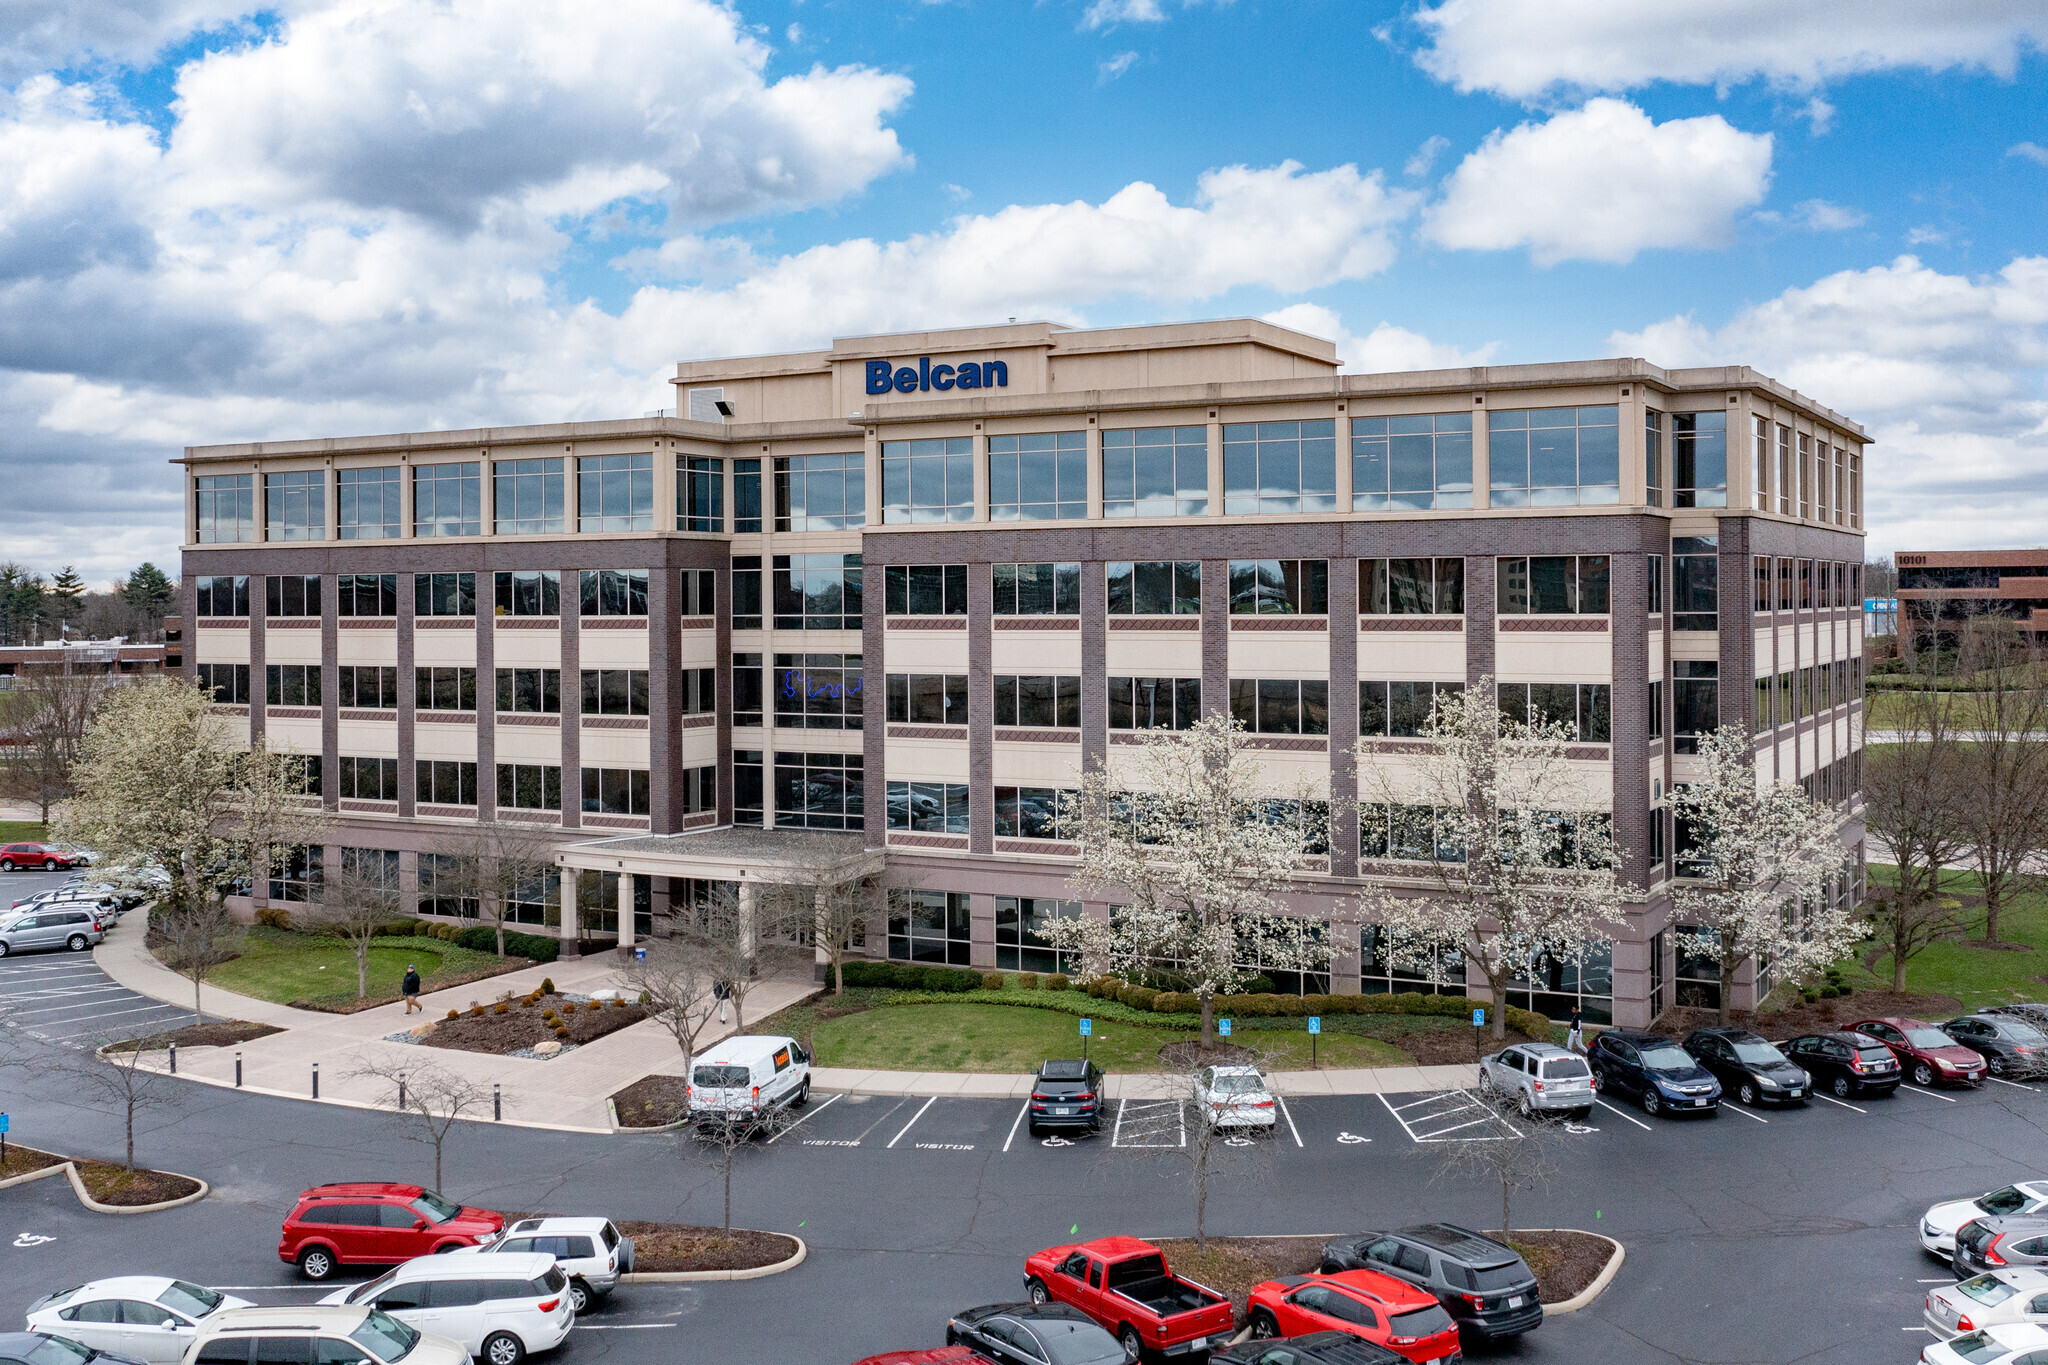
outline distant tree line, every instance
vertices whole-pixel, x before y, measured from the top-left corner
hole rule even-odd
[[[148,561],[101,592],[88,591],[74,567],[68,565],[48,579],[16,562],[0,563],[0,645],[34,644],[65,638],[125,638],[143,643],[162,639],[162,617],[174,608],[177,582]]]

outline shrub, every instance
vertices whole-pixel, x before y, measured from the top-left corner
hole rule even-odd
[[[458,1012],[455,1008],[450,1008],[445,1016],[446,1020],[454,1020],[458,1018]]]
[[[644,989],[638,996],[638,1003],[644,1006],[652,1003],[651,993]]]
[[[1189,993],[1161,991],[1153,997],[1150,1007],[1156,1013],[1193,1013],[1199,1011],[1199,1002],[1195,996]]]
[[[1019,989],[1034,990],[1039,988],[1040,982],[1040,974],[1033,972],[1020,972],[1017,977]]]
[[[379,926],[377,931],[378,935],[386,937],[414,937],[417,931],[419,921],[411,920],[396,920],[387,922]]]
[[[498,1002],[493,1006],[492,1013],[501,1015],[509,1013],[509,1005],[504,1002]]]
[[[560,1013],[565,1015],[574,1013],[578,1007],[574,1001],[563,1001],[558,1008]]]
[[[981,988],[989,990],[1003,990],[1005,986],[1005,974],[999,971],[989,971],[980,973],[980,980]]]
[[[1044,983],[1047,990],[1064,991],[1071,989],[1071,981],[1065,973],[1054,973],[1047,976]]]
[[[482,1005],[478,1004],[472,1006],[470,1012],[473,1017],[481,1017],[484,1013],[484,1009]]]
[[[256,910],[256,922],[261,926],[283,930],[290,928],[290,918],[288,912],[282,909],[273,907],[266,907]]]
[[[1262,973],[1254,976],[1244,985],[1242,994],[1251,995],[1270,995],[1275,993],[1275,985],[1269,977]]]
[[[1155,1001],[1163,993],[1148,986],[1133,986],[1128,989],[1128,993],[1123,1002],[1137,1009],[1144,1010],[1151,1010]]]
[[[566,1024],[557,1024],[553,1030],[554,1036],[560,1040],[566,1040],[570,1035],[570,1031]]]
[[[538,989],[539,995],[551,995],[555,993],[555,988],[551,978],[544,977]]]
[[[972,969],[936,966],[922,968],[920,985],[922,989],[941,992],[960,993],[980,989],[983,985],[982,974]]]
[[[613,999],[612,1004],[614,1008],[627,1008],[628,1002],[622,997]]]

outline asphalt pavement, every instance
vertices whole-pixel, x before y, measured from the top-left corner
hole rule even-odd
[[[1630,1254],[1619,1278],[1594,1306],[1474,1358],[1543,1362],[1796,1362],[1824,1365],[1914,1360],[1922,1346],[1920,1299],[1946,1272],[1918,1250],[1914,1223],[1926,1204],[2048,1171],[2048,1093],[1995,1082],[1976,1092],[1921,1092],[1796,1109],[1660,1120],[1604,1104],[1579,1131],[1557,1131],[1548,1188],[1514,1198],[1515,1224],[1593,1228],[1623,1240]],[[818,1095],[795,1128],[742,1154],[733,1174],[734,1222],[802,1235],[811,1259],[790,1274],[728,1285],[630,1285],[579,1326],[556,1360],[684,1365],[738,1359],[841,1365],[873,1352],[939,1344],[950,1311],[1020,1295],[1023,1257],[1044,1246],[1111,1233],[1188,1235],[1194,1216],[1177,1105],[1130,1100],[1097,1137],[1031,1138],[1015,1100]],[[137,1146],[142,1161],[208,1178],[213,1197],[169,1213],[117,1218],[85,1214],[56,1181],[0,1192],[0,1328],[47,1290],[114,1273],[167,1273],[226,1287],[264,1304],[315,1298],[274,1255],[279,1221],[300,1188],[326,1180],[428,1178],[433,1156],[374,1113],[181,1084],[182,1107],[146,1116]],[[1498,1138],[1461,1093],[1290,1099],[1272,1136],[1229,1150],[1209,1194],[1208,1231],[1220,1234],[1339,1233],[1439,1218],[1497,1227],[1501,1193],[1446,1160],[1464,1142]],[[674,1135],[601,1136],[463,1124],[448,1144],[447,1195],[487,1207],[710,1223],[720,1219],[722,1188],[714,1166]],[[16,1141],[99,1156],[119,1151],[116,1116],[91,1109],[32,1066],[0,1075]],[[0,960],[0,991],[64,956]],[[6,1022],[6,1042],[30,1059],[53,1046]]]
[[[95,963],[91,954],[57,951],[15,955],[0,960],[0,1028],[29,1042],[50,1043],[76,1050],[189,1023],[190,1010],[145,996],[114,983]],[[76,874],[68,872],[36,873],[0,875],[0,907],[9,907],[44,889],[62,886]],[[126,914],[117,921],[112,932],[140,933],[140,918]]]

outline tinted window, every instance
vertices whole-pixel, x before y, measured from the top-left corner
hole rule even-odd
[[[1411,1246],[1402,1245],[1398,1251],[1395,1263],[1399,1268],[1421,1276],[1427,1276],[1429,1272],[1429,1258],[1422,1250]]]
[[[1496,1291],[1530,1284],[1534,1276],[1519,1262],[1511,1262],[1506,1264],[1467,1270],[1468,1287],[1481,1291]]]
[[[441,1308],[474,1305],[482,1300],[483,1282],[464,1280],[431,1281],[428,1307]]]
[[[322,1338],[314,1342],[314,1365],[368,1365],[369,1359],[362,1348],[350,1341]]]
[[[118,1323],[121,1319],[121,1300],[101,1300],[80,1305],[68,1315],[68,1320],[87,1323]]]
[[[564,1237],[565,1251],[556,1253],[559,1256],[565,1256],[569,1258],[590,1258],[596,1254],[590,1237]]]
[[[416,1281],[392,1285],[376,1298],[378,1307],[387,1310],[397,1310],[421,1308],[427,1306],[429,1287],[426,1282]]]
[[[1330,1294],[1327,1312],[1340,1320],[1370,1328],[1378,1327],[1378,1318],[1371,1308],[1341,1293]]]
[[[1867,1063],[1891,1059],[1892,1053],[1882,1045],[1860,1047],[1857,1049],[1860,1059]]]
[[[397,1205],[379,1205],[376,1210],[378,1225],[385,1228],[401,1229],[412,1230],[419,1217],[411,1208]]]
[[[693,1074],[693,1084],[702,1088],[712,1089],[748,1087],[751,1083],[751,1073],[746,1066],[729,1066],[706,1065],[696,1067]]]
[[[514,1238],[502,1241],[495,1246],[494,1250],[504,1253],[529,1253],[535,1250],[535,1242],[539,1239],[529,1238]]]
[[[254,1365],[308,1365],[311,1354],[311,1341],[303,1336],[278,1337],[264,1336],[255,1338]]]
[[[1301,1308],[1317,1312],[1329,1312],[1333,1295],[1328,1289],[1320,1286],[1312,1286],[1298,1291],[1291,1301]]]
[[[1975,1201],[1981,1212],[1993,1215],[2006,1215],[2020,1211],[2028,1202],[2027,1196],[2015,1186],[2009,1186]]]
[[[182,1325],[186,1325],[173,1313],[159,1304],[135,1301],[121,1301],[122,1322],[127,1325],[157,1327],[167,1321],[177,1321]]]
[[[1543,1064],[1543,1074],[1545,1078],[1554,1079],[1583,1078],[1589,1073],[1585,1063],[1575,1058],[1552,1058]]]
[[[1424,1337],[1444,1330],[1452,1325],[1452,1319],[1440,1306],[1432,1305],[1426,1308],[1393,1316],[1390,1321],[1390,1327],[1393,1334],[1399,1336]]]
[[[486,1302],[511,1299],[524,1299],[536,1296],[536,1291],[528,1282],[515,1280],[493,1280],[481,1282],[481,1298]]]
[[[251,1338],[228,1336],[213,1339],[201,1346],[196,1357],[195,1365],[248,1365],[251,1349]]]

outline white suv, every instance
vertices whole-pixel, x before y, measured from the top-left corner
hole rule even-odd
[[[551,1255],[568,1278],[573,1305],[578,1315],[586,1311],[593,1299],[607,1297],[617,1286],[620,1276],[633,1271],[634,1241],[620,1233],[609,1219],[592,1217],[541,1217],[522,1220],[505,1229],[496,1239],[474,1248],[463,1248],[454,1255],[543,1253]]]
[[[319,1301],[325,1305],[373,1306],[395,1319],[421,1331],[453,1340],[489,1365],[518,1365],[528,1353],[551,1350],[565,1339],[576,1318],[567,1278],[550,1255],[526,1254],[479,1259],[449,1255],[417,1257],[364,1284],[333,1293]]]

